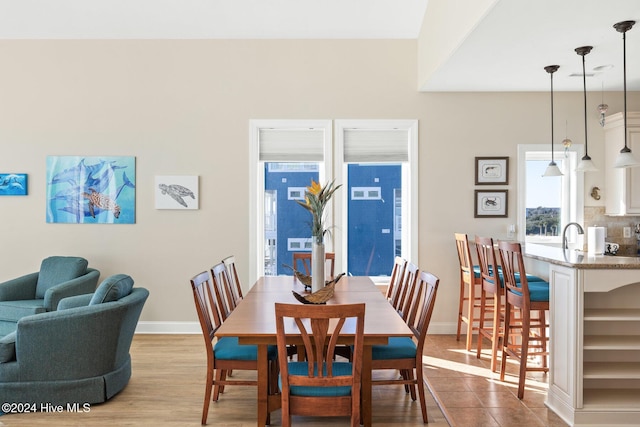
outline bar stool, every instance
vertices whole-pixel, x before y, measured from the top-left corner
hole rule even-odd
[[[480,271],[478,265],[473,265],[467,234],[461,233],[455,233],[456,244],[460,267],[460,290],[456,339],[460,341],[462,322],[466,323],[466,350],[470,351],[471,347],[473,331],[477,329],[478,319],[475,314],[480,311],[481,296],[479,290],[481,283]]]
[[[523,399],[526,375],[526,371],[535,371],[548,372],[549,368],[546,360],[548,356],[548,337],[546,333],[547,326],[545,312],[549,310],[549,282],[528,282],[526,274],[520,243],[500,241],[498,245],[504,281],[505,299],[505,314],[514,311],[514,315],[505,316],[504,323],[504,336],[502,351],[500,380],[504,381],[507,357],[512,357],[518,359],[520,364],[519,373],[518,391],[517,395],[519,399]],[[542,357],[542,362],[540,366],[528,366],[528,359],[537,356]],[[531,316],[532,312],[538,312],[539,316],[536,320]],[[519,284],[515,277],[518,271],[520,276]]]
[[[491,363],[490,365],[492,373],[497,371],[497,360],[498,350],[503,337],[503,331],[502,326],[504,315],[504,307],[502,303],[503,287],[501,277],[501,270],[496,260],[493,238],[475,236],[475,242],[480,270],[481,281],[480,294],[480,310],[478,332],[477,351],[476,355],[480,360],[484,336],[492,342],[491,355]],[[492,316],[489,322],[491,325],[484,325],[490,310]],[[487,308],[487,298],[491,299],[491,306],[489,311]]]

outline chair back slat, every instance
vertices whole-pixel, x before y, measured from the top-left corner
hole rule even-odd
[[[416,300],[414,306],[414,312],[410,317],[409,327],[413,330],[415,336],[418,342],[417,348],[421,356],[436,299],[437,291],[439,284],[439,279],[434,275],[425,271],[421,271],[418,276],[416,283]]]
[[[387,286],[386,297],[393,305],[394,300],[397,300],[398,294],[398,290],[403,279],[405,269],[407,262],[404,258],[396,256],[394,260],[394,264],[391,275],[388,287]]]
[[[207,348],[211,350],[213,337],[216,331],[222,323],[213,295],[214,293],[211,282],[209,272],[202,272],[190,279],[197,313]]]
[[[505,300],[511,305],[529,310],[530,304],[530,299],[529,288],[525,270],[521,247],[520,243],[514,242],[500,241],[498,244],[502,269],[505,292]],[[516,281],[516,273],[519,273],[520,281]]]
[[[239,279],[237,270],[236,265],[235,258],[233,255],[227,257],[222,260],[227,270],[227,274],[230,281],[230,284],[234,294],[235,305],[239,304],[239,301],[243,299],[243,295],[241,283]]]
[[[229,278],[224,263],[220,262],[211,268],[211,276],[212,276],[216,299],[221,318],[223,322],[226,320],[235,307],[235,300],[233,296],[233,292],[231,288]]]
[[[416,288],[416,284],[419,273],[419,269],[417,265],[408,261],[405,268],[404,279],[402,283],[398,302],[394,307],[405,321],[409,315],[409,311],[414,301],[414,296]]]
[[[293,252],[293,268],[300,272],[303,272],[307,275],[311,275],[311,252]],[[325,252],[325,259],[326,262],[325,269],[326,280],[332,280],[335,276],[335,253],[331,252]]]
[[[499,274],[498,273],[498,265],[495,252],[494,242],[491,237],[484,237],[476,236],[475,241],[482,282],[482,286],[485,291],[494,294],[499,294],[502,287]]]

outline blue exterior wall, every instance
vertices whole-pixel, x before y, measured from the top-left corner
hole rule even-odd
[[[349,199],[348,203],[349,215],[348,234],[349,238],[348,273],[354,275],[361,275],[378,276],[389,275],[392,269],[395,255],[394,228],[394,189],[401,189],[401,165],[368,164],[364,165],[352,164],[348,166],[349,180]],[[381,187],[381,200],[352,200],[352,187]]]

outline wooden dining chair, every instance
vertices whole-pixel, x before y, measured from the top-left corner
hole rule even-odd
[[[227,270],[224,263],[220,262],[212,267],[210,272],[212,276],[217,306],[220,312],[221,319],[224,322],[236,306],[236,304]]]
[[[549,282],[528,282],[520,243],[500,241],[498,245],[504,281],[505,301],[505,313],[515,313],[504,318],[504,338],[502,346],[502,352],[500,380],[504,382],[506,367],[507,357],[513,357],[519,361],[518,398],[523,399],[527,371],[537,371],[548,372],[547,358],[548,354],[548,337],[546,331],[548,327],[546,320],[545,312],[549,310]],[[540,365],[535,366],[527,364],[529,360],[539,356],[543,360]],[[531,315],[537,311],[537,318]],[[519,280],[515,279],[519,274]]]
[[[406,321],[411,307],[411,303],[413,302],[416,288],[416,283],[419,273],[419,269],[417,265],[411,262],[407,262],[405,268],[403,279],[400,284],[397,297],[393,300],[392,304],[401,317]]]
[[[340,416],[351,416],[351,427],[358,427],[360,423],[360,394],[362,366],[365,304],[320,305],[316,306],[276,303],[275,308],[278,355],[280,374],[282,425],[286,427],[291,426],[291,415]],[[291,342],[291,334],[300,335],[296,343],[304,346],[307,357],[307,361],[287,361],[287,344]],[[349,341],[353,340],[353,354],[351,362],[342,362],[334,360],[334,353],[339,340],[347,338]],[[343,330],[347,321],[355,325],[355,330]]]
[[[401,377],[397,379],[377,379],[372,381],[373,385],[403,384],[410,391],[412,400],[416,400],[415,388],[417,387],[424,424],[428,422],[422,363],[423,350],[431,317],[435,303],[439,279],[429,272],[421,271],[418,276],[416,284],[416,297],[413,302],[407,320],[407,324],[413,331],[414,339],[407,337],[391,337],[387,345],[373,345],[372,350],[372,369],[400,370]]]
[[[293,252],[293,267],[298,271],[303,272],[307,275],[311,275],[311,252]],[[332,280],[335,276],[335,253],[329,252],[325,252],[326,268],[326,280]]]
[[[213,343],[215,333],[222,323],[215,301],[213,286],[211,282],[209,271],[204,271],[190,279],[196,310],[203,334],[206,349],[207,359],[206,385],[202,416],[202,424],[206,425],[210,400],[217,401],[221,392],[221,388],[227,385],[244,385],[257,386],[257,380],[228,380],[226,373],[232,370],[257,370],[257,345],[239,345],[237,337],[228,337],[222,338]],[[272,383],[275,384],[277,373],[277,367],[276,363],[277,351],[276,346],[269,346],[268,351],[269,365],[269,373]]]
[[[459,342],[462,330],[462,324],[466,323],[466,350],[471,352],[472,339],[474,331],[477,331],[479,319],[478,318],[480,308],[481,296],[480,292],[481,280],[478,265],[474,263],[471,253],[467,234],[461,233],[455,233],[455,238],[459,264],[460,284],[458,310],[457,329],[456,338]],[[488,306],[485,311],[489,312]]]
[[[235,303],[234,305],[238,305],[239,301],[243,299],[243,295],[241,283],[239,279],[236,267],[235,256],[231,255],[223,259],[222,261],[225,266],[232,290]]]
[[[385,296],[390,302],[394,300],[396,294],[404,277],[404,271],[407,263],[406,259],[396,256],[394,260],[394,265],[392,270],[390,279],[389,284],[387,288]]]
[[[478,264],[480,268],[481,283],[480,290],[480,304],[477,347],[476,352],[477,358],[481,358],[483,342],[483,338],[487,338],[491,343],[491,358],[490,367],[492,372],[497,372],[497,358],[502,343],[503,333],[504,306],[502,300],[504,292],[501,277],[501,269],[497,263],[494,242],[491,237],[485,237],[475,236],[475,245],[478,257]],[[487,319],[492,313],[492,317]]]

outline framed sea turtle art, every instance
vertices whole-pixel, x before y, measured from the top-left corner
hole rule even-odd
[[[199,195],[198,176],[155,176],[155,209],[162,209],[187,210],[199,209]]]
[[[48,223],[131,224],[135,223],[136,172],[135,157],[129,156],[48,156],[46,162],[46,195],[47,201],[46,218]]]

